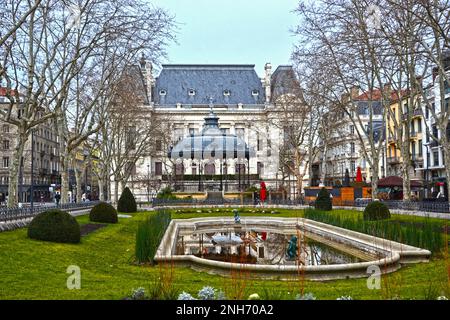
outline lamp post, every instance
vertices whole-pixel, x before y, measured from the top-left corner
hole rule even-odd
[[[147,164],[148,173],[147,186],[147,191],[148,201],[150,204],[150,164]]]
[[[34,210],[34,151],[35,147],[34,138],[34,129],[32,129],[31,132],[31,146],[32,144],[31,153],[31,175],[30,180],[31,178],[30,185],[30,196],[31,212],[35,211]]]
[[[85,149],[84,151],[83,149],[84,160],[85,164],[84,180],[84,191],[86,199],[88,198],[88,178],[87,180],[88,167],[89,151]]]

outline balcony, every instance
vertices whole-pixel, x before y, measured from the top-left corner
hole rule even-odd
[[[400,162],[400,158],[398,157],[387,157],[387,163],[391,165],[399,164]]]
[[[411,119],[416,118],[423,117],[423,112],[421,108],[415,108],[411,113]],[[406,112],[402,114],[402,120],[404,121],[408,119],[408,113]]]
[[[388,143],[391,144],[396,144],[397,140],[397,139],[396,135],[390,134],[389,133],[388,139]]]
[[[413,154],[411,157],[412,160],[416,165],[423,164],[423,162],[424,160],[422,155],[419,155]]]
[[[434,140],[432,140],[431,142],[430,140],[429,146],[430,148],[434,148],[439,146],[438,142]]]
[[[410,139],[417,139],[419,134],[419,133],[415,131],[411,131],[413,132],[410,132]]]

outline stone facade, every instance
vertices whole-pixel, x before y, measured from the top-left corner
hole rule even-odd
[[[144,107],[153,116],[170,118],[170,130],[165,137],[155,137],[156,150],[152,156],[143,157],[138,161],[128,184],[139,200],[145,201],[168,183],[169,176],[176,171],[175,180],[178,175],[184,182],[173,183],[179,191],[192,192],[199,191],[197,177],[200,173],[210,176],[226,176],[227,191],[238,191],[264,180],[269,188],[276,189],[281,183],[279,173],[279,147],[282,142],[283,130],[276,123],[278,115],[276,99],[291,92],[292,84],[287,84],[289,78],[286,74],[293,74],[292,66],[280,66],[272,73],[271,63],[266,63],[263,78],[259,78],[253,65],[163,65],[158,77],[153,77],[152,72],[153,68],[149,62],[142,61],[140,67],[145,84],[148,102]],[[254,152],[249,162],[229,159],[221,164],[219,160],[211,161],[184,160],[174,165],[167,157],[168,148],[174,145],[183,138],[201,132],[204,124],[204,119],[210,111],[211,101],[215,113],[219,118],[219,126],[223,133],[240,136]],[[296,192],[294,178],[288,188],[293,198]],[[206,189],[217,187],[217,182],[206,183]]]
[[[55,130],[55,125],[50,120],[38,126],[37,126],[33,134],[29,136],[25,146],[22,161],[22,165],[19,171],[19,202],[30,202],[31,169],[32,155],[32,143],[34,143],[34,152],[33,156],[34,160],[33,168],[34,184],[34,201],[51,201],[53,194],[49,189],[51,185],[60,183],[59,162],[59,142]],[[9,168],[12,164],[13,154],[15,148],[16,134],[17,128],[13,125],[0,121],[0,192],[0,202],[4,201],[7,195],[9,179]],[[0,108],[5,108],[9,105],[9,101],[4,95],[0,95]],[[14,116],[20,117],[21,109],[14,106],[12,112]]]

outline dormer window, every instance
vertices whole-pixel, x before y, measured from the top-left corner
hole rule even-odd
[[[259,91],[257,90],[252,90],[252,96],[258,96],[259,95]]]
[[[166,90],[163,89],[159,91],[159,95],[161,96],[165,96],[167,94]]]
[[[230,90],[227,89],[223,91],[223,95],[226,96],[230,96],[231,94]]]
[[[196,92],[194,89],[189,89],[188,93],[190,97],[191,96],[195,96]]]

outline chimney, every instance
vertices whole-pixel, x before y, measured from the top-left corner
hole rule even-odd
[[[270,62],[266,63],[264,69],[265,69],[264,84],[265,89],[266,103],[269,103],[271,100],[271,82],[272,70],[272,66]]]
[[[151,103],[152,101],[152,88],[154,85],[154,79],[152,73],[152,68],[153,70],[152,64],[151,62],[146,60],[144,56],[145,55],[142,55],[140,61],[140,67],[144,80],[144,84],[148,99],[148,102]]]
[[[344,92],[341,96],[341,103],[344,104],[348,103],[350,99],[349,98],[349,94],[345,93]]]
[[[351,99],[354,99],[358,97],[359,95],[359,88],[356,86],[352,86],[350,89],[350,95]]]

